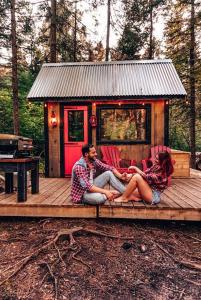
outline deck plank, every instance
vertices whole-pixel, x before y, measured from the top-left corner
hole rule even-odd
[[[199,208],[201,203],[201,193],[198,193],[197,190],[193,189],[192,189],[191,185],[190,188],[186,183],[185,186],[177,185],[177,183],[174,187],[177,192],[179,193],[183,193],[185,196],[189,204],[190,204],[194,207],[195,207]]]
[[[69,179],[65,178],[40,178],[40,193],[32,195],[30,187],[28,188],[27,201],[22,203],[17,203],[17,192],[5,195],[4,193],[0,194],[0,216],[19,216],[42,217],[61,217],[72,218],[76,217],[85,218],[94,218],[98,217],[107,218],[144,219],[182,220],[201,221],[201,178],[177,179],[172,179],[172,186],[168,187],[162,195],[160,203],[152,206],[143,202],[116,203],[112,201],[106,201],[105,204],[98,207],[80,204],[73,204],[70,197],[71,183]]]

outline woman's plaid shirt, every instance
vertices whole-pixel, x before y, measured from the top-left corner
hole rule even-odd
[[[73,169],[71,193],[71,197],[72,201],[76,203],[80,203],[82,201],[82,197],[85,191],[89,191],[93,184],[91,183],[90,182],[90,169],[89,167],[86,163],[83,157],[80,160],[80,164],[79,161],[74,165]],[[93,170],[93,177],[95,177],[95,174],[97,169],[103,172],[111,170],[111,171],[115,168],[113,167],[103,163],[100,160],[96,159],[92,163],[93,167],[92,172]]]
[[[153,190],[157,190],[161,192],[163,192],[167,186],[168,184],[168,179],[165,173],[163,173],[163,171],[160,165],[158,164],[154,164],[151,168],[147,169],[144,173],[146,174],[141,176],[145,179],[152,189]]]

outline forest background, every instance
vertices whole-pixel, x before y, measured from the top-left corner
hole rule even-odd
[[[121,60],[171,58],[187,92],[186,100],[178,99],[170,101],[169,119],[170,123],[170,147],[177,149],[191,151],[192,155],[192,167],[195,167],[195,151],[201,151],[201,4],[199,0],[33,0],[29,1],[23,0],[0,0],[0,121],[0,133],[14,133],[33,138],[36,154],[42,154],[44,146],[43,104],[28,103],[26,97],[41,67],[44,62],[57,62]],[[97,15],[103,6],[107,7],[105,18],[98,20]],[[101,37],[97,40],[100,23],[106,30],[105,38]],[[116,43],[111,43],[111,33],[116,36]],[[88,15],[90,26],[83,23]],[[161,31],[160,39],[155,33]]]

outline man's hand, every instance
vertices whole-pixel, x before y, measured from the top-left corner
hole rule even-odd
[[[114,198],[116,198],[120,196],[121,194],[119,191],[115,190],[109,190],[114,196]]]
[[[114,193],[110,192],[112,191],[107,190],[106,189],[104,193],[109,201],[113,201],[114,199]]]
[[[121,180],[125,181],[127,178],[127,173],[125,172],[121,174]]]

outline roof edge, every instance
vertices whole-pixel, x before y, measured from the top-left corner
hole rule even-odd
[[[45,63],[41,66],[44,67],[55,67],[72,66],[89,65],[108,65],[131,64],[148,64],[167,63],[172,63],[172,60],[170,59],[159,59],[155,60],[133,60],[117,61],[113,61],[89,62],[74,62],[50,63]]]
[[[95,96],[81,97],[27,97],[27,100],[31,102],[78,102],[83,101],[90,102],[115,100],[120,101],[118,100],[125,101],[147,101],[145,100],[150,101],[164,100],[179,99],[177,100],[185,99],[186,95],[186,94],[177,94],[173,95],[169,95],[145,96],[118,96],[105,96],[99,97]]]

